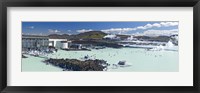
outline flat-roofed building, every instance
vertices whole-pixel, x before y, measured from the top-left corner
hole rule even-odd
[[[33,35],[22,35],[22,51],[33,50],[44,50],[48,48],[49,46],[49,37],[47,36]]]
[[[61,41],[62,45],[61,49],[69,49],[69,44],[71,44],[71,41]]]
[[[65,41],[67,41],[67,39],[51,39],[50,37],[49,42],[49,46],[51,46],[57,48],[62,48],[63,44],[62,42]]]
[[[68,49],[69,48],[69,44],[72,43],[68,40],[66,35],[49,35],[49,46],[54,47],[58,49]]]

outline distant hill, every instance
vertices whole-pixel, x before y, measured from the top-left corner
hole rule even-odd
[[[124,40],[128,38],[129,37],[131,36],[129,35],[118,35],[116,36],[121,38],[120,39]]]
[[[100,31],[91,31],[83,33],[82,33],[75,35],[74,34],[75,38],[82,39],[101,39],[108,34],[105,33]]]
[[[100,31],[91,31],[89,32],[80,33],[75,35],[61,34],[63,35],[55,34],[51,34],[47,36],[51,39],[69,39],[73,40],[82,39],[101,39],[108,34],[105,33]]]
[[[136,36],[133,38],[138,38],[136,39],[141,40],[154,41],[163,42],[167,42],[171,39],[170,38],[169,36],[158,36],[154,37],[146,36]]]
[[[90,31],[88,32],[80,33],[75,35],[61,34],[63,35],[53,34],[49,35],[48,37],[51,39],[63,39],[78,40],[82,39],[86,40],[89,40],[94,39],[99,40],[103,39],[103,37],[107,35],[107,34],[101,31]],[[154,37],[150,36],[135,36],[133,37],[138,39],[138,40],[153,41],[163,42],[167,42],[171,39],[170,36],[158,36]],[[131,36],[129,35],[117,35],[118,38],[119,36],[121,40],[125,40],[129,37]]]
[[[69,35],[67,34],[61,34],[63,35],[55,34],[51,34],[47,36],[51,39],[68,39],[69,37]]]

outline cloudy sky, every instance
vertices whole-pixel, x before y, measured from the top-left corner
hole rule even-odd
[[[22,22],[22,33],[25,34],[38,34],[42,35],[55,34],[76,34],[91,31],[101,31],[106,33],[115,34],[120,34],[139,35],[167,35],[178,34],[178,22],[174,21],[158,21],[154,22]]]

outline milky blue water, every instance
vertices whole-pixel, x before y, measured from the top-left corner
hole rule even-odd
[[[129,71],[136,72],[177,72],[179,69],[179,63],[178,58],[179,60],[178,51],[164,51],[166,50],[158,51],[148,51],[144,49],[140,48],[122,48],[118,49],[110,48],[106,48],[104,49],[95,50],[89,51],[72,51],[58,50],[58,52],[51,54],[50,54],[46,57],[51,58],[62,58],[77,59],[82,60],[85,58],[83,57],[87,55],[92,59],[102,59],[107,61],[112,66],[109,66],[107,71],[116,72],[131,72]],[[28,58],[22,58],[22,71],[35,71],[33,72],[48,71],[50,72],[55,71],[62,71],[62,69],[55,67],[51,65],[47,65],[41,61],[45,60],[45,58],[43,58],[35,57],[31,56],[28,56]],[[113,67],[112,63],[113,64],[117,64],[119,61],[123,61],[122,60],[126,61],[126,63],[130,66],[124,67]]]

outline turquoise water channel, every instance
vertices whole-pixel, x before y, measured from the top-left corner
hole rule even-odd
[[[103,48],[105,49],[100,49],[98,50],[94,49],[90,51],[72,51],[58,50],[58,52],[50,54],[47,55],[48,58],[63,58],[76,59],[83,60],[85,56],[89,56],[90,59],[102,59],[106,61],[108,61],[106,62],[112,65],[110,66],[109,66],[107,71],[116,72],[177,72],[179,69],[179,60],[178,51],[167,51],[163,50],[159,51],[147,51],[146,49],[138,48],[122,48],[118,49],[112,48]],[[53,72],[62,71],[64,72],[61,68],[50,65],[46,65],[46,64],[42,62],[46,58],[42,58],[26,55],[29,58],[22,58],[22,72],[30,72],[28,71],[37,72]],[[113,67],[113,65],[111,64],[116,64],[120,61],[124,60],[129,66],[125,67]]]

